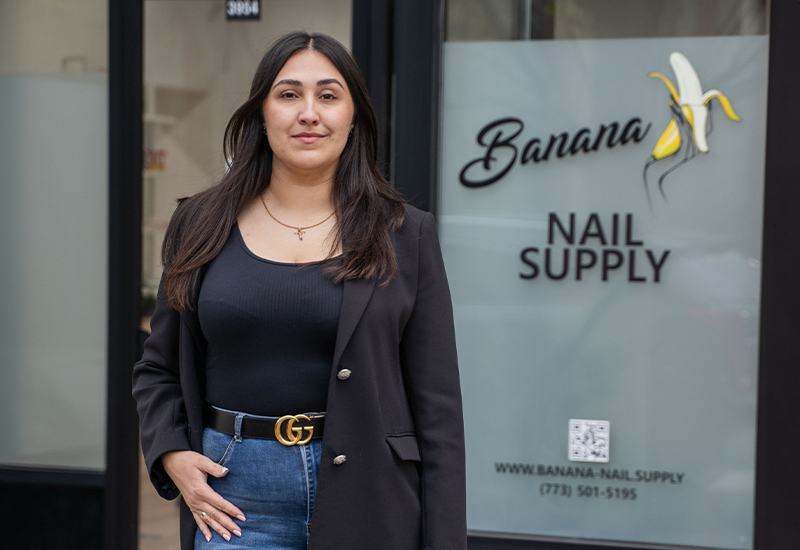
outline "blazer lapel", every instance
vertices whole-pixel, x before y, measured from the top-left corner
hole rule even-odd
[[[182,316],[182,318],[193,338],[198,349],[205,350],[205,341],[199,321],[199,318],[196,311],[192,311],[190,312],[185,312]]]
[[[197,308],[197,303],[199,299],[199,292],[207,269],[208,263],[201,268],[198,279],[195,286],[195,310],[184,312],[181,316],[194,340],[196,345],[199,350],[205,351],[207,343],[203,334],[199,319]],[[200,367],[203,368],[202,364]]]
[[[376,281],[376,277],[366,279],[346,280],[343,284],[343,297],[334,352],[333,364],[335,369],[339,363],[344,350],[361,318],[373,292]]]

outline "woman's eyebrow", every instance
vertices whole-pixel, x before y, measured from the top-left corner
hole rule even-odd
[[[332,84],[337,84],[340,88],[344,89],[343,85],[336,79],[334,78],[329,78],[327,79],[320,80],[316,83],[318,87],[325,86]]]
[[[274,84],[273,89],[277,88],[280,85],[287,85],[301,87],[302,85],[301,81],[290,79],[284,79]]]
[[[273,89],[281,85],[288,85],[293,86],[302,87],[302,82],[292,79],[284,79],[274,84]],[[335,84],[344,89],[343,85],[335,78],[329,78],[317,81],[317,87],[326,86],[326,85]]]

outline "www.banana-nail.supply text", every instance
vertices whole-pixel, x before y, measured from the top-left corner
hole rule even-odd
[[[575,212],[570,213],[567,221],[554,212],[548,214],[548,246],[543,251],[538,247],[525,247],[520,254],[520,258],[525,267],[518,275],[523,279],[536,279],[542,274],[550,280],[572,279],[580,281],[591,275],[599,276],[602,281],[607,281],[617,273],[636,283],[653,282],[658,284],[661,280],[663,270],[671,250],[656,251],[644,248],[644,242],[634,237],[634,217],[632,213],[612,213],[604,228],[598,213],[591,213],[586,219],[582,231],[578,234],[576,225],[577,217]],[[602,249],[588,248],[586,245],[602,245]],[[556,248],[559,244],[568,246]]]
[[[623,126],[620,122],[602,123],[595,133],[590,128],[581,128],[572,136],[567,132],[552,134],[546,142],[537,137],[528,140],[520,152],[514,140],[523,132],[524,124],[520,118],[508,117],[489,122],[477,133],[476,140],[479,145],[485,148],[485,153],[467,163],[460,172],[459,179],[462,185],[473,188],[486,186],[495,183],[508,174],[519,160],[519,164],[537,163],[549,160],[553,154],[558,158],[596,151],[603,145],[610,149],[620,145],[625,145],[632,141],[638,143],[646,138],[652,123],[643,126],[642,120],[638,117],[630,118]],[[504,161],[498,159],[498,153]]]

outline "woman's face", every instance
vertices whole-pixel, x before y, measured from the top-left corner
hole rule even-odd
[[[319,52],[306,50],[297,53],[289,58],[277,76],[263,104],[262,108],[268,140],[274,155],[273,162],[275,168],[293,172],[308,172],[335,170],[340,156],[347,142],[349,131],[353,126],[354,104],[344,78],[329,59]]]

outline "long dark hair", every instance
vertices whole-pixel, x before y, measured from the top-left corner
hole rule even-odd
[[[223,150],[230,169],[217,184],[191,197],[180,199],[165,236],[162,251],[162,263],[167,274],[164,287],[171,306],[180,311],[195,310],[197,289],[202,268],[219,253],[229,235],[231,228],[242,210],[268,186],[271,174],[273,153],[263,132],[262,105],[278,73],[293,54],[305,50],[317,51],[325,55],[344,77],[354,102],[355,112],[353,132],[340,157],[333,187],[333,202],[338,221],[329,258],[341,247],[343,260],[328,267],[329,273],[335,281],[386,276],[386,283],[394,276],[398,265],[388,232],[401,226],[405,215],[402,198],[382,176],[377,164],[378,136],[377,120],[370,103],[363,78],[354,59],[340,43],[327,35],[293,32],[278,39],[263,57],[254,76],[248,100],[236,110],[226,127]]]

